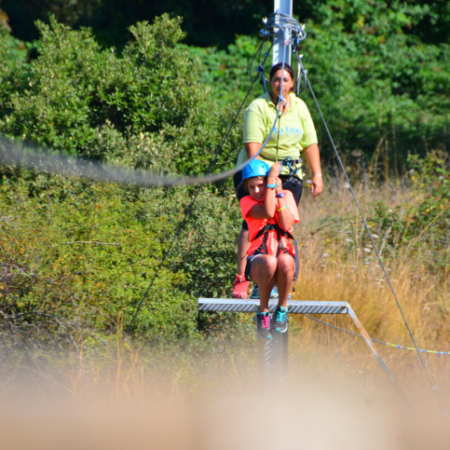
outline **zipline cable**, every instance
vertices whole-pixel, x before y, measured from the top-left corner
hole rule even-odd
[[[340,166],[342,170],[362,220],[366,231],[369,236],[379,262],[402,317],[411,339],[413,343],[422,366],[430,384],[432,390],[442,412],[443,408],[437,393],[437,388],[434,384],[417,345],[415,339],[408,322],[386,269],[379,253],[372,235],[367,224],[366,219],[355,194],[351,183],[347,173],[335,145],[322,112],[307,75],[307,70],[305,70],[302,61],[302,55],[298,55],[298,64],[300,64],[305,78],[305,82],[309,88],[312,97],[314,101],[324,126],[330,142]]]
[[[184,217],[180,223],[169,246],[165,252],[161,261],[155,272],[155,273],[136,310],[130,323],[125,331],[127,334],[131,329],[135,320],[139,313],[159,273],[177,238],[184,226],[193,209],[194,204],[201,190],[202,186],[199,186],[197,189],[191,202],[186,210]],[[219,146],[213,159],[210,164],[206,173],[209,174],[215,165],[229,135],[238,118],[241,111],[252,89],[262,72],[259,69],[257,74],[254,78],[248,90],[244,99],[241,103],[235,116],[224,138]],[[277,114],[271,130],[267,138],[257,153],[253,157],[249,159],[234,170],[235,173],[243,168],[248,164],[259,156],[267,144],[276,126],[278,119],[278,114]],[[264,64],[269,55],[273,45],[273,43],[268,52],[266,52],[265,58],[262,64]],[[263,42],[258,50],[258,51],[262,48]]]
[[[39,171],[46,171],[69,176],[81,177],[95,181],[132,184],[144,187],[151,186],[173,186],[202,184],[218,182],[233,175],[241,170],[259,155],[259,153],[235,168],[216,174],[209,175],[224,145],[251,90],[260,76],[264,76],[264,65],[273,47],[273,42],[268,51],[264,53],[265,57],[261,63],[261,54],[265,41],[263,41],[253,57],[252,65],[258,55],[258,63],[257,74],[251,78],[251,86],[239,108],[238,113],[233,120],[230,128],[219,146],[220,151],[218,152],[206,174],[202,175],[178,177],[167,175],[157,175],[144,170],[129,169],[123,167],[105,164],[85,157],[58,154],[31,144],[18,143],[0,136],[0,164],[13,165]]]
[[[286,57],[286,51],[288,47],[286,44],[287,35],[286,37],[287,30],[285,30],[285,39],[283,52],[282,69],[280,89],[280,93],[277,100],[277,111],[277,115],[280,119],[280,126],[281,124],[281,117],[282,119],[284,109],[287,107],[287,102],[284,98],[283,94],[284,80],[285,69]],[[280,134],[281,130],[279,125],[278,132],[276,150],[275,162],[278,162],[279,144]],[[278,109],[279,105],[281,109]]]
[[[311,316],[307,314],[302,314],[307,318],[317,322],[334,329],[356,337],[364,339],[364,336],[342,328],[338,327],[334,325]],[[407,350],[416,351],[416,349],[412,347],[408,347],[390,343],[375,339],[371,338],[372,341],[380,344],[388,346],[393,348]],[[441,355],[450,355],[450,352],[439,351],[419,349],[420,352],[423,353],[435,354],[439,357]]]
[[[135,185],[143,187],[156,186],[183,186],[212,183],[217,182],[234,175],[256,158],[259,154],[232,169],[216,174],[209,175],[208,173],[203,175],[178,177],[165,175],[156,175],[144,170],[128,169],[123,167],[105,164],[90,159],[77,156],[72,156],[54,153],[42,148],[35,150],[29,147],[24,147],[24,143],[18,143],[0,136],[0,164],[11,165],[37,171],[51,172],[63,175],[88,179],[93,181]]]

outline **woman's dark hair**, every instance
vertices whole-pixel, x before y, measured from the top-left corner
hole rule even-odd
[[[283,63],[277,63],[272,67],[270,71],[269,77],[270,81],[274,75],[278,70],[282,70],[283,68]],[[287,63],[284,64],[284,69],[289,73],[292,79],[293,81],[294,79],[294,73],[292,67]]]

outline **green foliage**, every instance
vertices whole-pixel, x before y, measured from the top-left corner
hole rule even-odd
[[[191,55],[199,58],[204,68],[201,75],[202,81],[206,84],[217,101],[223,106],[229,105],[237,100],[243,100],[251,84],[250,77],[250,70],[253,59],[261,43],[260,39],[247,36],[238,36],[233,44],[229,45],[226,50],[219,50],[213,47],[207,48],[200,48],[191,46],[187,47]],[[263,93],[261,79],[254,87],[249,99],[250,101]],[[265,76],[267,79],[272,63],[272,55],[270,54],[267,58],[266,62],[264,66],[265,72]],[[258,60],[253,60],[252,77],[256,77],[258,65]],[[261,64],[265,57],[264,53],[270,49],[270,42],[266,41],[261,58]]]
[[[343,33],[343,23],[326,28],[313,25],[309,38],[305,43],[305,65],[310,71],[310,78],[336,141],[343,151],[362,149],[367,156],[383,145],[389,152],[396,165],[403,166],[408,152],[424,154],[430,148],[445,148],[449,143],[449,136],[445,124],[448,119],[449,91],[448,66],[450,46],[446,45],[437,46],[425,45],[415,37],[396,32],[395,25],[375,28],[362,23],[362,28],[351,33]],[[324,135],[320,141],[327,145]],[[320,119],[315,115],[316,122]]]
[[[27,69],[26,63],[27,53],[25,44],[14,38],[10,35],[8,29],[0,24],[0,83],[1,87],[0,94],[0,117],[7,112],[7,102],[15,92],[16,87],[25,76]],[[0,14],[1,17],[1,9]]]
[[[59,150],[92,156],[105,157],[105,153],[114,152],[115,148],[100,148],[99,142],[130,138],[138,133],[159,131],[166,125],[181,126],[201,98],[195,74],[199,70],[176,43],[182,36],[179,20],[171,20],[165,16],[155,21],[152,27],[142,23],[130,28],[136,39],[128,45],[122,57],[117,57],[113,50],[102,51],[87,28],[77,32],[53,21],[51,26],[39,24],[42,36],[39,46],[39,57],[30,63],[27,76],[10,80],[16,90],[5,103],[10,113],[3,117],[0,123],[0,130],[11,136],[18,136]]]
[[[162,15],[151,25],[141,22],[129,28],[132,39],[119,53],[114,49],[103,49],[90,29],[73,30],[53,19],[49,25],[39,23],[41,38],[34,46],[38,55],[33,59],[5,32],[0,39],[0,133],[18,140],[28,140],[55,150],[92,157],[130,167],[175,174],[205,173],[227,130],[237,106],[250,85],[249,66],[261,40],[243,35],[226,49],[189,47],[179,42],[184,38],[180,19]],[[15,170],[4,166],[0,168],[0,197],[4,274],[0,303],[3,313],[16,315],[13,322],[42,336],[81,333],[111,335],[127,326],[192,196],[193,188],[148,189],[122,188]],[[367,157],[384,151],[399,165],[409,152],[424,152],[429,148],[445,148],[448,142],[449,46],[426,44],[405,30],[417,26],[427,13],[426,7],[394,2],[389,9],[382,2],[336,1],[306,3],[316,20],[307,22],[308,39],[300,45],[308,73],[336,141],[345,154],[357,150]],[[201,191],[193,211],[136,322],[132,333],[159,341],[192,338],[196,335],[195,297],[224,295],[230,289],[235,269],[235,241],[241,220],[230,179]],[[427,159],[410,158],[415,170],[410,181],[416,200],[390,213],[383,205],[373,205],[371,219],[384,244],[384,254],[398,255],[402,252],[425,252],[434,271],[448,269],[448,244],[445,232],[448,227],[448,170],[434,156]],[[233,165],[241,144],[241,116],[213,170],[218,172]],[[304,93],[319,129],[321,145],[327,155],[327,142],[310,97]],[[262,85],[256,85],[249,100],[262,93]],[[424,174],[434,181],[431,189],[427,189]],[[215,325],[202,318],[201,325],[207,327]],[[266,77],[272,60],[267,58]]]
[[[178,41],[183,37],[179,20],[163,16],[152,25],[142,23],[130,28],[135,38],[120,55],[100,48],[88,29],[75,31],[53,20],[50,26],[41,23],[42,40],[37,44],[38,57],[17,67],[15,73],[2,66],[1,76],[7,77],[14,88],[4,96],[0,130],[15,139],[26,139],[62,151],[94,157],[130,167],[173,173],[205,173],[224,135],[234,111],[219,109],[204,87],[200,63]],[[17,329],[29,330],[47,340],[47,335],[83,340],[92,335],[112,335],[128,325],[156,270],[191,199],[192,188],[146,189],[113,187],[4,167],[0,169],[0,197],[3,232],[2,255],[5,267],[0,303],[3,313],[12,316]],[[237,203],[233,202],[231,181],[227,180],[201,192],[199,209],[185,226],[141,310],[134,325],[133,334],[164,342],[195,337],[197,321],[195,297],[224,291],[232,284],[234,268],[230,256],[235,251]],[[240,132],[238,126],[232,133],[213,170],[218,171],[234,163]],[[232,211],[227,227],[222,220],[220,232],[214,223]],[[198,252],[203,258],[192,258],[192,251]],[[203,210],[208,210],[209,218],[205,223]]]
[[[413,253],[424,261],[431,271],[439,270],[448,273],[450,269],[450,238],[449,234],[450,224],[450,171],[448,165],[448,158],[446,154],[433,152],[423,159],[412,155],[409,160],[410,169],[408,173],[410,182],[410,201],[391,210],[382,202],[375,204],[369,218],[374,224],[376,231],[381,237],[384,249],[393,256],[401,255],[405,257],[411,257]]]
[[[234,192],[229,190],[227,196],[218,197],[217,193],[210,192],[204,187],[199,196],[192,214],[189,219],[189,229],[197,232],[189,232],[186,240],[181,241],[179,247],[181,251],[182,258],[179,262],[178,270],[183,269],[187,274],[187,290],[193,295],[199,292],[202,296],[215,297],[227,297],[227,291],[231,290],[236,268],[236,241],[242,222]],[[195,249],[195,259],[191,256]]]
[[[165,201],[159,189],[143,192],[106,185],[92,185],[56,176],[39,175],[32,180],[5,181],[0,189],[1,243],[0,247],[2,272],[0,292],[0,301],[3,314],[24,315],[32,324],[43,315],[41,334],[45,335],[45,329],[57,330],[59,334],[76,333],[79,327],[86,335],[117,332],[129,323],[167,246],[167,239],[180,217],[179,211],[172,217],[161,213]],[[166,341],[194,334],[196,320],[195,305],[182,291],[185,275],[162,269],[136,323],[135,331],[152,338],[158,337],[163,333]],[[30,184],[36,188],[33,196],[29,194]],[[171,260],[176,261],[179,256],[175,252]]]
[[[144,295],[181,219],[188,199],[186,189],[166,193],[162,188],[146,190],[94,184],[53,176],[20,173],[18,178],[4,178],[0,190],[0,265],[2,272],[0,279],[0,309],[5,316],[10,316],[16,331],[38,338],[44,343],[52,343],[50,337],[57,337],[70,343],[116,334],[127,327]],[[175,245],[147,297],[132,329],[132,335],[163,343],[196,338],[197,316],[196,299],[200,296],[226,295],[226,290],[231,288],[235,266],[235,241],[240,224],[234,196],[222,197],[205,189],[200,195],[193,215]],[[233,329],[237,321],[228,317],[227,326]]]

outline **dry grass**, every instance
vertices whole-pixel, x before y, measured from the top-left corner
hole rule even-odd
[[[395,300],[373,251],[368,252],[364,230],[351,195],[344,183],[331,180],[326,193],[315,200],[306,194],[301,203],[302,225],[296,230],[301,249],[301,275],[293,298],[307,300],[349,301],[371,337],[387,342],[409,347],[413,346]],[[425,261],[406,252],[397,259],[384,261],[394,288],[420,349],[450,351],[450,327],[449,323],[450,303],[450,284],[448,278],[427,273]],[[358,373],[364,378],[374,371],[377,365],[368,348],[359,339],[313,322],[306,318],[298,318],[295,324],[302,328],[297,351],[301,354],[338,356],[337,375],[342,374],[342,367],[348,366],[353,373]],[[415,352],[397,349],[376,344],[386,361],[400,382],[409,386],[421,386],[428,391],[428,384]],[[380,188],[368,188],[364,185],[356,186],[356,193],[363,210],[367,213],[370,202],[381,199],[392,208],[410,200],[411,194],[401,183],[387,183]],[[450,356],[439,356],[424,353],[424,359],[443,397],[449,397],[450,392],[447,381],[450,374]],[[349,317],[325,317],[320,318],[350,331],[357,332]],[[379,249],[382,240],[381,235],[377,241]],[[330,217],[343,220],[330,222]],[[349,240],[354,243],[349,249]],[[318,363],[313,357],[311,363]]]

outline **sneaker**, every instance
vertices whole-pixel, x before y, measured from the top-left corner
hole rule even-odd
[[[250,296],[251,299],[260,299],[259,289],[257,285],[255,284]],[[276,289],[276,287],[274,287],[271,292],[270,297],[270,299],[278,299],[278,292]]]
[[[279,298],[279,294],[278,290],[277,285],[275,285],[271,293],[270,298],[273,299],[277,299]],[[289,293],[288,296],[287,300],[291,300],[291,293]]]
[[[250,298],[253,299],[259,299],[260,297],[258,285],[255,284],[253,289],[250,295]]]
[[[276,284],[275,284],[272,290],[270,295],[270,299],[278,299],[279,297],[278,289]]]
[[[271,326],[272,330],[282,333],[283,333],[287,332],[288,328],[288,309],[283,307],[277,307],[275,312],[272,317],[271,322]]]
[[[258,312],[255,317],[255,319],[257,326],[257,330],[256,330],[259,337],[267,339],[271,339],[272,338],[270,325],[272,315],[268,312],[262,313]]]
[[[245,278],[246,277],[237,275],[234,282],[234,285],[232,293],[232,298],[239,299],[246,299],[247,297],[248,291],[250,284],[250,282],[245,280]]]

